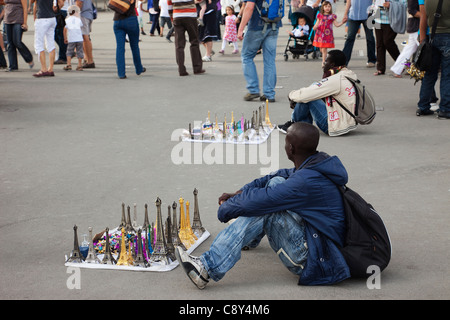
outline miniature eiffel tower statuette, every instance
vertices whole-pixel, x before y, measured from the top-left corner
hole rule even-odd
[[[134,260],[134,265],[142,267],[147,268],[149,265],[148,261],[144,258],[143,252],[142,241],[142,235],[141,237],[142,230],[140,229],[138,230],[137,241],[137,252],[136,256]]]
[[[117,228],[117,230],[121,230],[124,227],[126,227],[126,222],[125,209],[125,205],[126,204],[122,203],[122,215],[121,222]]]
[[[167,236],[166,239],[167,249],[167,253],[169,257],[172,261],[175,261],[176,260],[175,255],[175,248],[173,244],[172,230],[171,213],[170,211],[171,207],[169,204],[168,209],[168,217],[166,221]]]
[[[75,224],[73,228],[74,232],[74,248],[71,255],[66,262],[73,262],[82,263],[84,260],[84,258],[81,253],[79,247],[78,237],[77,232],[77,228],[78,228]]]
[[[198,196],[198,190],[195,188],[193,192],[194,196],[194,214],[193,218],[192,229],[195,235],[200,238],[203,234],[205,231],[204,227],[202,225],[199,212],[198,199],[197,194]]]
[[[136,232],[132,225],[130,213],[130,206],[127,206],[127,218],[126,225],[125,229],[127,233],[136,233]]]
[[[177,206],[175,200],[172,205],[173,212],[172,231],[172,242],[174,247],[180,246],[182,249],[186,251],[186,249],[179,236],[179,230],[177,220],[177,215],[176,210]]]
[[[106,228],[105,233],[106,231],[106,240],[105,251],[104,256],[102,260],[102,264],[107,264],[111,265],[116,264],[116,260],[114,258],[111,253],[109,237],[109,228]]]
[[[193,245],[197,239],[198,240],[191,227],[190,220],[190,209],[189,211],[190,206],[190,202],[188,201],[186,201],[186,226],[188,234],[191,240],[189,241],[191,241]]]
[[[92,231],[92,227],[90,227],[88,228],[89,232],[89,240],[90,238],[89,248],[87,256],[85,260],[85,262],[90,263],[101,263],[100,259],[96,256],[93,245],[93,238]]]
[[[157,211],[157,225],[156,232],[157,236],[155,245],[154,246],[154,250],[149,262],[158,262],[162,263],[166,265],[171,264],[167,255],[167,251],[166,242],[164,234],[164,226],[162,222],[161,205],[161,201],[158,196],[156,201]]]
[[[134,211],[132,224],[133,228],[137,228],[137,205],[138,204],[134,203]]]
[[[269,116],[268,103],[269,105],[268,99],[266,99],[265,116],[265,125],[269,127],[271,129],[273,128],[273,124],[272,126]]]
[[[143,230],[147,230],[150,224],[149,222],[148,213],[148,206],[149,205],[145,204],[145,211],[144,222],[142,228]]]
[[[128,254],[126,249],[125,238],[125,228],[122,228],[121,231],[122,232],[121,237],[121,244],[119,257],[117,261],[117,265],[125,265],[125,266],[129,265],[128,262]]]

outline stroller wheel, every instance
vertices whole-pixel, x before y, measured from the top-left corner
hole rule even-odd
[[[288,61],[288,55],[286,54],[284,54],[284,60],[287,61]]]

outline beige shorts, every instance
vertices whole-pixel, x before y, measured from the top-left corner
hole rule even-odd
[[[92,30],[92,22],[93,20],[88,19],[84,17],[80,17],[83,25],[82,25],[81,29],[82,33],[82,35],[89,35]]]

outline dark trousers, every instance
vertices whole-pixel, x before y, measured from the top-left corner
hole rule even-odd
[[[376,29],[375,27],[376,43],[377,69],[380,73],[385,73],[386,69],[386,51],[388,52],[394,61],[397,59],[400,54],[400,52],[395,41],[397,35],[388,24],[381,24],[381,29]]]
[[[58,57],[57,61],[58,60],[66,61],[67,59],[66,55],[67,49],[67,44],[65,44],[64,39],[64,26],[59,26],[57,25],[55,29],[55,41],[58,45],[59,49]],[[67,16],[67,11],[63,10],[62,10],[56,15],[62,15],[65,19]]]
[[[13,70],[18,70],[17,50],[21,54],[25,62],[29,63],[33,61],[33,57],[30,51],[27,47],[22,41],[22,37],[23,31],[20,24],[5,24],[6,33],[7,33],[8,48],[8,52],[9,68]]]
[[[186,73],[186,68],[184,64],[185,60],[185,51],[186,41],[185,32],[189,33],[188,34],[190,45],[190,52],[194,74],[195,73],[201,72],[203,63],[199,46],[198,29],[198,23],[196,18],[190,17],[175,18],[173,22],[174,27],[175,37],[176,61],[178,65],[178,70],[181,75]]]

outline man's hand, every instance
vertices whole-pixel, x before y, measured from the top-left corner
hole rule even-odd
[[[290,104],[290,108],[293,109],[295,108],[297,102],[296,102],[292,100],[288,97],[289,102]]]
[[[234,193],[224,193],[219,197],[218,202],[220,206],[223,202],[224,202],[238,194],[242,193],[242,191],[240,190]]]

